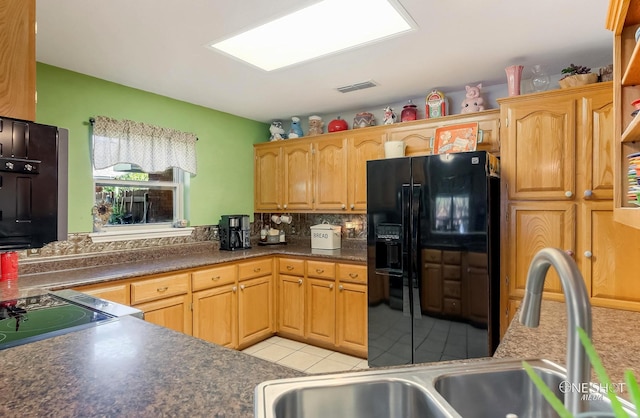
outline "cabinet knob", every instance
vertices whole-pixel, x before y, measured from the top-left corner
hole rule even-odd
[[[245,285],[243,284],[241,285],[240,286],[240,290],[244,290],[245,289]]]
[[[591,197],[593,193],[592,194],[592,190],[585,190],[584,193],[584,197]]]
[[[344,203],[341,207],[341,209],[344,209],[342,210],[346,209],[346,205]]]
[[[316,269],[316,272],[319,274],[323,273],[325,271],[322,269]]]
[[[237,290],[237,286],[233,286],[232,289],[233,292],[235,293]]]
[[[221,277],[220,276],[217,276],[210,278],[214,281],[220,280]]]
[[[592,252],[587,250],[587,251],[584,252],[584,256],[587,258],[591,258],[593,254],[592,253]]]
[[[572,257],[575,255],[573,254],[575,254],[573,250],[569,249],[568,249],[564,251],[566,252],[565,253]]]
[[[302,285],[303,284],[303,280],[301,279],[299,279],[298,282],[299,285]]]
[[[280,209],[281,207],[280,203],[279,205],[278,203],[277,208]]]
[[[286,209],[287,208],[287,204],[285,204],[282,206]]]
[[[287,264],[286,269],[290,271],[294,269],[294,267],[290,265],[288,265]]]
[[[354,209],[355,207],[354,203],[353,205],[352,203],[350,206],[351,209]]]
[[[329,284],[329,289],[333,289],[334,285],[335,284]]]
[[[349,273],[349,276],[354,279],[358,277],[358,273]]]
[[[565,194],[566,197],[569,198],[573,196],[573,193],[570,191],[566,191]]]
[[[258,273],[259,272],[261,271],[261,268],[259,267],[255,268],[254,267],[254,272]]]
[[[161,292],[166,292],[164,291],[168,290],[168,286],[163,287],[157,288],[157,291],[163,293]]]
[[[343,285],[339,285],[339,289],[340,291],[344,290],[344,289]]]

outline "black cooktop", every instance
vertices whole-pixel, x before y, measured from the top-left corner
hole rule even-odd
[[[109,315],[71,302],[51,294],[41,294],[43,295],[32,296],[0,302],[0,350],[22,344],[90,327],[114,318]]]

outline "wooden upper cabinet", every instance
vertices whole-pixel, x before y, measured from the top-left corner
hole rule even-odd
[[[395,129],[387,134],[387,141],[403,141],[405,144],[405,156],[413,156],[428,155],[432,153],[433,139],[435,135],[436,126],[424,124],[425,125],[420,125],[402,126]]]
[[[254,204],[256,210],[277,210],[281,208],[282,201],[282,191],[281,193],[282,184],[281,148],[275,144],[265,147],[255,148],[254,160]]]
[[[310,142],[306,141],[300,142],[289,142],[282,146],[282,151],[284,182],[284,189],[282,209],[286,211],[289,210],[309,210],[313,208],[312,169],[312,146]]]
[[[612,89],[608,88],[580,100],[579,118],[577,135],[579,154],[576,168],[578,187],[577,193],[585,199],[596,200],[611,200],[613,196],[614,176],[613,157],[614,145],[614,114]]]
[[[382,145],[383,137],[378,132],[371,134],[364,132],[355,134],[348,140],[348,182],[347,186],[348,196],[348,209],[353,211],[366,212],[367,184],[366,161],[384,158],[384,151]]]
[[[34,121],[36,104],[35,100],[36,78],[35,37],[35,15],[36,11],[35,0],[3,0],[0,5],[0,56],[0,115],[8,117]]]
[[[506,134],[502,141],[502,158],[509,163],[502,163],[502,176],[507,185],[509,199],[528,200],[566,200],[575,198],[575,136],[576,102],[575,97],[555,96],[526,100],[501,101],[501,113]]]
[[[338,137],[316,141],[313,142],[314,154],[314,172],[315,178],[314,185],[315,189],[314,200],[314,208],[324,210],[345,210],[347,206],[347,189],[345,186],[347,182],[347,139]]]

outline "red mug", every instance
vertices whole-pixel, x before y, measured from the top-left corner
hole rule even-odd
[[[18,275],[18,253],[14,251],[10,252],[0,253],[0,280],[8,280],[17,279]]]

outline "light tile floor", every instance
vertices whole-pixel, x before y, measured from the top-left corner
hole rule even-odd
[[[311,374],[336,372],[354,370],[364,369],[368,368],[367,360],[321,348],[276,336],[274,336],[257,344],[247,348],[242,352],[257,357],[288,367]]]

